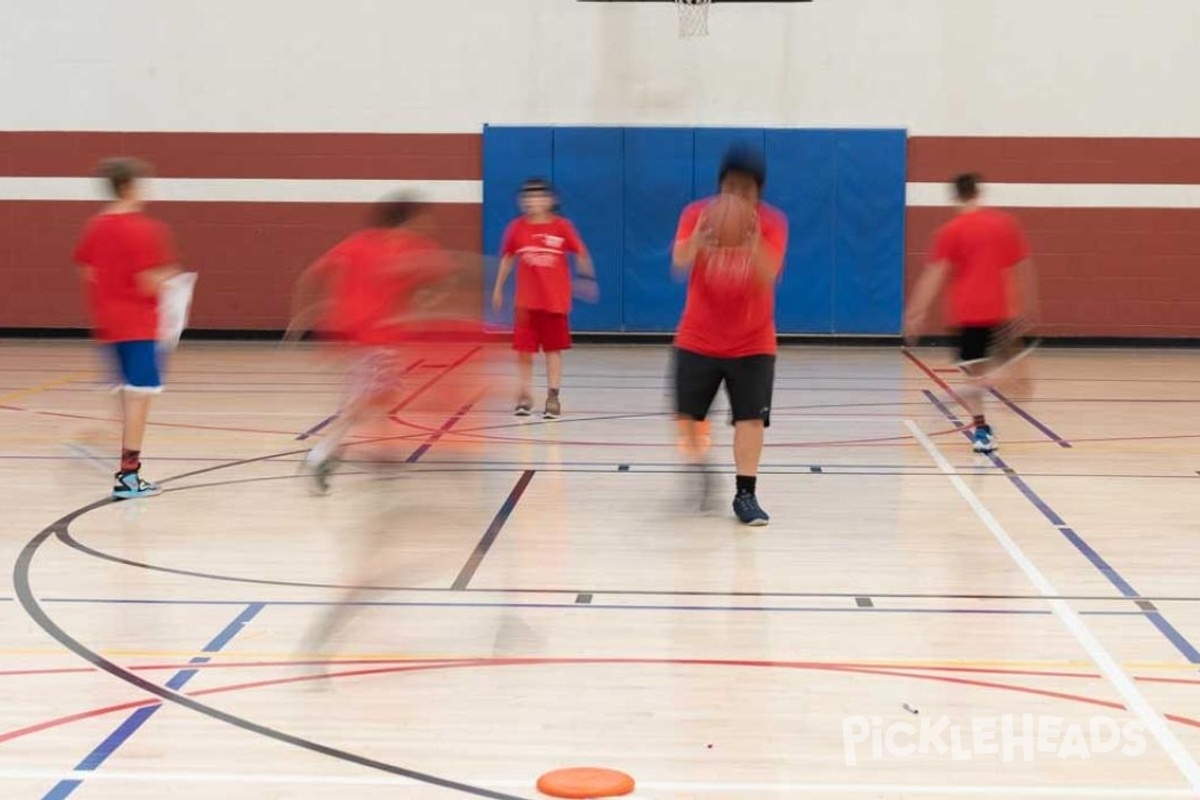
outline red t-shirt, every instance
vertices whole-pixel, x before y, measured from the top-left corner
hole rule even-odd
[[[436,241],[412,232],[403,230],[367,229],[352,235],[324,255],[317,263],[317,270],[329,283],[329,306],[319,327],[322,332],[339,341],[362,345],[388,345],[411,338],[415,323],[403,317],[412,311],[413,297],[419,289],[444,277],[454,270],[453,262]]]
[[[947,294],[947,322],[956,327],[992,326],[1008,322],[1016,313],[1011,289],[1010,270],[1030,255],[1028,245],[1016,220],[1009,214],[993,209],[979,209],[961,214],[938,231],[933,246],[933,261],[947,263],[951,269]]]
[[[173,264],[177,261],[171,236],[166,226],[140,212],[102,213],[89,220],[76,247],[73,259],[88,270],[86,278],[95,337],[105,342],[152,341],[158,338],[158,297],[154,294],[145,294],[138,285],[137,276],[144,271]]]
[[[573,224],[563,217],[553,216],[548,222],[535,223],[522,216],[510,223],[503,237],[500,255],[517,257],[515,306],[519,308],[565,314],[571,310],[571,268],[567,257],[568,253],[580,254],[586,252],[583,243]]]
[[[712,258],[702,250],[692,265],[685,306],[675,341],[677,347],[703,355],[720,358],[733,358],[777,353],[777,346],[774,315],[775,281],[765,283],[757,279],[744,259],[723,257],[720,253]],[[757,212],[760,244],[781,255],[786,252],[788,233],[787,219],[779,210],[760,202]],[[711,199],[693,202],[682,212],[676,237],[677,242],[686,241],[693,234],[703,211]]]

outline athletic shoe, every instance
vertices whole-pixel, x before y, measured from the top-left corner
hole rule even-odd
[[[331,489],[331,478],[339,463],[339,459],[332,455],[320,461],[305,460],[304,466],[311,471],[311,490],[314,495],[323,496],[328,494]]]
[[[116,484],[113,489],[112,496],[114,500],[127,500],[153,496],[161,493],[161,488],[157,485],[142,479],[136,470],[117,472],[116,477]]]
[[[518,401],[514,412],[515,416],[522,417],[526,417],[532,415],[533,403],[532,398],[527,395],[522,395]]]
[[[998,448],[995,438],[990,426],[984,425],[976,428],[972,438],[974,452],[984,454],[995,452]]]
[[[544,412],[544,418],[550,420],[561,418],[561,404],[558,394],[549,394],[546,400]]]
[[[769,515],[761,508],[754,493],[741,493],[736,495],[733,501],[733,509],[738,519],[743,523],[750,526],[765,526],[769,524]]]

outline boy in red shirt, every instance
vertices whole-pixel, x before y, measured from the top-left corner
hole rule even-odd
[[[307,326],[305,317],[315,310],[322,315],[317,327],[321,336],[350,348],[353,359],[346,399],[336,418],[309,453],[305,464],[313,472],[317,493],[326,494],[341,444],[355,424],[366,422],[386,423],[388,411],[394,407],[402,386],[408,344],[439,333],[463,339],[462,329],[450,333],[443,320],[419,318],[418,300],[431,291],[444,287],[457,266],[438,243],[412,229],[427,207],[402,196],[381,201],[372,210],[371,226],[348,237],[315,262],[297,281],[291,334]]]
[[[570,221],[555,214],[556,198],[549,182],[536,178],[525,181],[518,197],[524,215],[513,221],[505,232],[501,248],[501,261],[493,293],[493,308],[499,311],[503,304],[503,289],[515,259],[517,266],[513,348],[518,354],[521,386],[515,412],[518,417],[532,414],[532,384],[533,356],[540,350],[545,350],[548,390],[544,411],[545,419],[557,419],[561,414],[560,389],[562,370],[562,351],[572,347],[568,319],[572,297],[571,269],[567,254],[575,254],[578,271],[582,280],[578,287],[580,295],[592,302],[597,298],[594,268],[584,243]]]
[[[82,268],[88,293],[95,337],[106,345],[115,362],[121,396],[122,454],[112,495],[117,501],[159,494],[159,487],[140,478],[140,457],[152,396],[162,392],[159,357],[159,291],[164,283],[179,273],[170,232],[163,224],[143,214],[142,179],[149,173],[148,165],[133,159],[108,159],[97,170],[116,199],[87,223],[73,257]]]
[[[1036,297],[1028,244],[1018,223],[1010,214],[980,206],[980,175],[963,173],[954,180],[954,189],[959,208],[956,218],[941,228],[935,236],[931,261],[916,284],[905,320],[905,339],[910,342],[922,328],[936,296],[946,288],[946,321],[959,332],[959,366],[971,377],[971,384],[960,394],[974,421],[973,450],[986,454],[998,449],[994,434],[984,415],[984,395],[1001,368],[1012,361],[1013,352],[1005,347],[1027,330],[1030,317],[1036,313]]]
[[[760,200],[767,169],[762,154],[750,147],[734,146],[724,155],[719,174],[719,189],[724,202],[744,202],[755,222],[742,246],[717,248],[707,215],[712,198],[691,203],[681,215],[673,251],[673,264],[680,273],[690,271],[686,303],[675,340],[676,409],[686,448],[701,462],[707,445],[707,413],[723,382],[729,399],[734,427],[734,451],[737,473],[733,510],[742,523],[758,527],[769,523],[769,517],[756,500],[756,482],[765,429],[769,425],[777,345],[774,318],[774,293],[787,245],[788,227],[785,215]],[[705,476],[704,502],[707,503],[707,472]]]

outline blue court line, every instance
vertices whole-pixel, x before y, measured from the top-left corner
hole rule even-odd
[[[997,389],[991,389],[991,394],[1012,411],[1061,447],[1066,448],[1072,448],[1071,443],[1060,436],[1046,425],[1011,400]]]
[[[998,467],[1004,471],[1007,478],[1080,553],[1124,596],[1133,600],[1143,599],[1139,592],[1079,534],[1002,459],[994,453],[987,456]],[[1200,665],[1200,653],[1159,611],[1145,611],[1145,615],[1151,622],[1189,662]],[[962,426],[961,422],[950,408],[929,390],[922,390],[924,395],[953,425]],[[971,435],[965,428],[961,433],[970,440]]]
[[[299,434],[296,438],[297,441],[303,441],[318,433],[338,418],[336,413],[324,419],[312,427]]]
[[[426,442],[422,444],[406,459],[406,463],[416,463],[452,428],[467,414],[480,398],[476,398],[463,405],[448,419],[443,423],[437,431],[432,433]]]
[[[135,710],[75,767],[75,772],[89,772],[97,770],[119,747],[139,730],[162,706],[161,703],[142,707]],[[217,653],[251,621],[266,605],[262,603],[251,603],[224,629],[201,650],[206,653]],[[70,795],[83,783],[83,779],[63,779],[43,796],[43,800],[62,800]],[[197,673],[198,669],[185,669],[177,672],[166,682],[166,687],[174,691],[179,691]],[[198,656],[190,659],[189,664],[206,665],[211,659],[206,656]]]
[[[638,604],[581,604],[574,601],[561,603],[479,602],[412,601],[329,601],[280,600],[276,601],[255,601],[256,606],[326,607],[331,606],[424,608],[459,608],[470,609],[493,608],[516,609],[524,608],[541,610],[558,609],[626,611],[686,611],[784,613],[809,613],[962,614],[1040,616],[1052,615],[1052,611],[1044,609],[929,608],[863,606],[745,606]],[[191,600],[167,599],[89,598],[43,598],[43,602],[90,604],[167,605],[246,605],[245,600]],[[1087,610],[1078,613],[1094,616],[1140,616],[1155,613],[1154,611],[1132,610]]]

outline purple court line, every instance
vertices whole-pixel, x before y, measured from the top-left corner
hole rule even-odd
[[[95,772],[162,707],[162,702],[136,709],[75,767],[75,772]],[[260,603],[250,603],[236,618],[202,649],[202,653],[217,653],[245,627],[265,606]],[[64,800],[83,784],[83,778],[62,779],[43,796],[43,800]],[[196,668],[178,670],[165,684],[167,688],[177,692],[200,671]],[[209,663],[210,655],[191,658],[189,664],[199,667]]]
[[[338,418],[338,414],[336,413],[322,420],[315,425],[300,434],[296,438],[297,441],[303,441],[314,435],[322,430]]]
[[[993,388],[989,392],[1007,407],[1062,448],[1072,448],[1071,443],[1060,436],[1050,428],[1025,410],[998,390]]]
[[[1006,477],[1037,510],[1125,597],[1136,601],[1145,599],[1131,584],[1054,510],[1017,472],[994,452],[986,456],[998,467],[1003,470]],[[1146,617],[1189,662],[1200,665],[1200,652],[1157,610],[1144,612]],[[954,425],[962,426],[955,413],[930,391],[922,390],[925,397]],[[969,441],[971,434],[965,429],[961,431]]]

